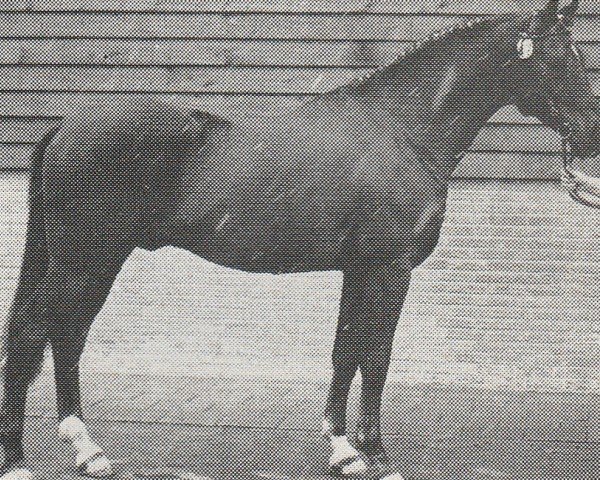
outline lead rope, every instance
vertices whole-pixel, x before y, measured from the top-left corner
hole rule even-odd
[[[574,158],[572,151],[571,138],[572,131],[569,129],[567,134],[562,136],[562,154],[563,168],[568,177],[572,179],[574,178],[572,171],[572,166]],[[568,192],[572,199],[581,204],[589,207],[599,209],[599,205],[590,202],[579,196],[576,188],[573,190]]]

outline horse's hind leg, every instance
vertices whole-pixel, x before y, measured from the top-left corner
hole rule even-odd
[[[39,284],[46,274],[48,266],[48,258],[43,216],[43,206],[40,201],[41,185],[41,174],[39,166],[42,162],[45,149],[55,134],[55,129],[48,133],[36,148],[32,157],[32,164],[39,168],[33,168],[29,191],[30,213],[28,223],[27,237],[18,284],[8,316],[2,330],[2,341],[0,345],[2,352],[2,375],[5,380],[8,369],[8,375],[12,380],[4,390],[2,412],[0,416],[0,441],[4,458],[0,470],[13,470],[13,478],[27,479],[32,475],[26,470],[14,470],[23,459],[22,431],[27,389],[36,374],[47,341],[42,324],[36,329],[26,325],[30,321],[35,321],[32,316],[35,303],[34,295]],[[15,346],[9,356],[7,347],[11,342]],[[33,330],[37,330],[37,335],[28,337]],[[26,344],[29,348],[20,348]]]
[[[51,327],[49,336],[53,353],[59,418],[61,422],[59,428],[59,436],[73,447],[76,453],[76,467],[83,472],[92,476],[106,476],[112,473],[110,463],[99,446],[92,441],[83,422],[79,376],[79,362],[89,330],[95,317],[104,304],[115,278],[131,249],[127,248],[116,251],[96,251],[92,258],[88,257],[83,262],[79,259],[74,262],[61,262],[49,270],[49,290],[60,292],[54,303],[52,313],[56,320]]]
[[[102,475],[110,473],[110,465],[97,446],[91,441],[81,417],[78,365],[88,331],[96,315],[103,305],[118,272],[139,238],[141,201],[136,194],[134,179],[114,173],[107,168],[98,175],[96,166],[84,158],[66,159],[46,156],[44,173],[43,220],[47,265],[47,270],[23,308],[19,309],[14,333],[8,334],[2,433],[10,434],[3,439],[6,452],[13,450],[22,457],[22,451],[11,447],[11,443],[21,444],[27,387],[39,369],[46,345],[50,343],[53,350],[59,412],[61,421],[60,436],[75,448],[78,463],[87,474]],[[14,461],[9,457],[5,463],[9,469],[14,468]]]
[[[17,313],[28,320],[22,322],[19,330],[11,333],[5,371],[6,390],[3,407],[3,426],[5,457],[5,467],[9,472],[2,480],[13,478],[29,478],[16,469],[23,456],[21,443],[27,388],[39,370],[43,357],[44,350],[49,340],[53,350],[59,415],[61,422],[59,429],[62,438],[72,444],[77,454],[77,464],[87,474],[98,476],[110,474],[110,464],[99,447],[92,442],[82,421],[79,389],[78,364],[88,331],[96,315],[104,303],[116,275],[132,248],[121,249],[95,250],[93,255],[67,255],[53,259],[45,276],[38,284],[30,299],[22,305]]]
[[[0,417],[0,431],[3,454],[3,460],[0,472],[1,480],[16,479],[32,479],[30,471],[20,468],[24,458],[22,439],[25,415],[26,399],[29,386],[36,376],[42,363],[44,350],[47,344],[47,325],[37,320],[39,309],[39,298],[35,293],[29,298],[20,298],[18,302],[14,303],[10,313],[10,320],[12,325],[7,334],[7,346],[3,373],[5,386]]]

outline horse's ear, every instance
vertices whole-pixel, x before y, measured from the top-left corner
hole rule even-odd
[[[580,0],[572,0],[569,4],[563,7],[558,13],[559,15],[563,17],[566,22],[572,23],[576,14],[580,4]]]
[[[558,12],[559,4],[560,4],[559,0],[549,0],[547,4],[542,11],[543,12],[552,15],[556,15]]]
[[[529,33],[534,34],[542,34],[542,33],[556,24],[559,6],[559,0],[549,0],[545,7],[534,16],[529,27]]]

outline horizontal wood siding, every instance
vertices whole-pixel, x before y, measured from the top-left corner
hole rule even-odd
[[[312,96],[391,61],[398,52],[433,30],[471,17],[539,8],[546,0],[44,0],[0,0],[0,169],[26,169],[35,142],[72,109],[92,110],[106,103],[114,105],[133,95],[152,95],[165,101],[186,104],[230,117],[244,117],[266,122],[274,115],[282,115]],[[600,215],[573,202],[555,182],[503,181],[499,178],[545,179],[555,177],[560,167],[557,135],[509,106],[497,113],[483,130],[455,175],[477,179],[452,182],[441,240],[433,255],[412,274],[411,288],[400,320],[389,381],[479,386],[494,388],[600,393],[598,315],[600,286]],[[327,379],[341,287],[341,273],[331,272],[279,276],[253,275],[218,267],[182,250],[167,248],[155,253],[136,250],[125,266],[91,332],[82,363],[87,376],[98,372],[214,376],[263,376],[270,379]],[[27,173],[0,171],[0,322],[5,318],[18,278],[27,220]],[[585,54],[595,90],[600,95],[600,1],[583,1],[575,32]],[[588,166],[590,173],[600,174],[600,165]]]
[[[59,118],[73,108],[91,108],[100,101],[117,103],[128,95],[151,95],[175,102],[188,102],[227,116],[257,116],[283,113],[313,95],[335,87],[388,62],[415,41],[469,17],[538,9],[544,2],[532,0],[492,2],[481,0],[432,1],[348,0],[341,2],[318,0],[210,1],[102,0],[0,1],[0,154],[0,167],[26,168],[32,145]],[[479,177],[546,178],[554,176],[558,164],[555,154],[559,143],[555,135],[509,108],[497,114],[478,138],[456,176]],[[575,36],[585,53],[595,92],[600,96],[600,7],[596,1],[584,1],[575,26]]]

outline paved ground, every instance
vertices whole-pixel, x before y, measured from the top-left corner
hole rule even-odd
[[[171,473],[177,471],[218,479],[302,479],[325,478],[324,469],[328,451],[318,432],[326,388],[325,383],[246,380],[229,380],[85,374],[85,407],[93,433],[117,462],[120,479],[149,478],[167,480],[182,478]],[[413,480],[522,479],[596,479],[600,477],[600,397],[577,394],[548,394],[496,392],[446,387],[406,387],[392,383],[386,390],[383,428],[390,454],[399,471]],[[34,387],[29,409],[27,455],[42,479],[74,479],[79,477],[71,470],[70,456],[56,440],[56,422],[53,418],[52,380],[45,374]],[[352,412],[356,406],[356,387],[352,395]]]

